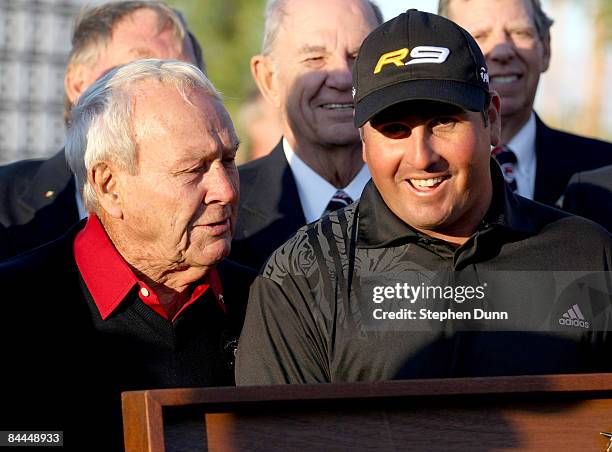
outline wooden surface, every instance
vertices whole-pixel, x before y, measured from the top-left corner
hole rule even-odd
[[[607,374],[417,380],[349,384],[160,390],[123,393],[126,452],[177,450],[249,451],[300,450],[505,450],[605,450],[608,442],[599,432],[612,430],[612,375]],[[164,429],[171,418],[189,411],[191,434],[168,434],[169,444],[164,445]],[[175,440],[186,437],[200,439],[200,443],[174,448]]]

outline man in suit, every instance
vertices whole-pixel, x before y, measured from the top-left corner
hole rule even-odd
[[[187,31],[182,16],[162,3],[142,0],[132,0],[107,3],[85,9],[77,20],[72,40],[72,48],[65,76],[65,116],[66,123],[72,106],[82,92],[100,76],[113,67],[139,58],[154,57],[183,60],[198,65],[203,71],[204,65],[201,49],[195,38]],[[0,256],[6,257],[26,251],[58,237],[86,214],[75,187],[74,179],[66,163],[63,149],[49,159],[19,161],[0,168],[0,224],[7,227],[7,232],[10,237],[10,249],[2,249]]]
[[[596,169],[578,173],[573,175],[562,199],[562,208],[570,212],[590,219],[600,224],[606,228],[612,233],[612,165]]]
[[[233,384],[233,352],[242,324],[247,294],[254,272],[225,259],[229,252],[239,193],[235,156],[239,143],[231,121],[214,87],[201,71],[185,62],[145,59],[112,69],[83,93],[74,108],[66,142],[66,156],[81,192],[88,217],[55,241],[0,264],[0,284],[9,296],[3,304],[4,325],[0,333],[0,352],[8,361],[0,376],[2,408],[0,425],[10,430],[45,429],[65,431],[65,444],[76,450],[121,450],[121,391],[176,387],[226,386]]]
[[[490,74],[492,88],[500,94],[502,102],[502,144],[508,146],[504,153],[507,164],[512,165],[510,180],[516,182],[516,192],[525,197],[553,206],[562,194],[572,174],[612,164],[612,144],[567,133],[547,127],[532,109],[540,76],[548,68],[550,59],[550,28],[553,22],[543,11],[539,0],[440,0],[438,13],[453,20],[472,34],[485,54]]]
[[[259,268],[270,254],[300,227],[319,218],[328,211],[358,199],[370,176],[363,159],[359,134],[352,122],[353,113],[351,68],[362,41],[373,28],[382,22],[380,10],[367,0],[274,0],[268,1],[262,54],[252,57],[251,64],[253,76],[264,97],[280,111],[283,138],[269,155],[239,167],[242,191],[236,234],[232,249],[232,258],[254,268]]]
[[[515,195],[505,184],[500,166],[492,161],[490,147],[498,144],[500,136],[500,98],[490,87],[484,55],[468,32],[445,18],[411,9],[377,28],[364,40],[354,66],[355,124],[362,131],[364,155],[372,176],[359,201],[302,228],[271,257],[251,288],[246,317],[237,352],[235,381],[240,385],[335,383],[413,378],[440,378],[612,371],[612,339],[608,331],[612,316],[611,276],[612,240],[604,229],[589,221]]]

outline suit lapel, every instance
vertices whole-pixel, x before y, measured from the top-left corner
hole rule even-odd
[[[72,174],[66,162],[64,149],[62,150],[49,159],[42,163],[31,184],[19,200],[19,205],[22,210],[32,217],[40,210],[59,201],[65,206],[72,206],[68,210],[67,224],[70,225],[78,221],[78,211],[76,205],[76,200],[70,200],[69,195],[66,190],[70,191],[70,196],[74,199],[74,183]],[[62,214],[67,215],[66,210]]]
[[[245,236],[257,232],[252,229],[267,225],[282,219],[287,229],[296,230],[306,223],[294,178],[288,163],[284,154],[281,141],[270,154],[266,163],[261,165],[253,183],[249,188],[249,192],[244,194],[245,198],[241,208],[259,219],[259,221],[253,219],[251,225],[245,225]]]
[[[536,114],[536,139],[535,143],[536,153],[536,172],[534,192],[534,200],[548,204],[554,204],[555,200],[555,187],[552,186],[554,178],[549,176],[557,174],[561,170],[558,166],[560,156],[555,155],[555,148],[554,137],[551,129],[546,126]]]
[[[294,178],[284,154],[281,141],[269,155],[257,161],[251,162],[241,169],[241,201],[239,209],[237,226],[232,248],[231,258],[254,269],[258,269],[270,254],[306,223]]]

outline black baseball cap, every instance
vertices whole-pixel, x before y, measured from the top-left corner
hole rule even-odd
[[[364,40],[353,68],[353,95],[355,107],[354,123],[356,127],[361,127],[375,115],[388,107],[402,102],[414,100],[429,100],[452,104],[471,111],[482,111],[489,101],[489,78],[485,59],[478,45],[468,32],[450,20],[437,15],[411,9],[374,29]]]

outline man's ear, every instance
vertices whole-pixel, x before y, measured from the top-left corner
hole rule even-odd
[[[64,86],[66,95],[70,102],[74,105],[80,96],[89,85],[89,80],[91,77],[91,70],[82,64],[70,64],[67,69],[64,80]]]
[[[541,72],[543,73],[547,71],[549,67],[551,55],[550,35],[549,35],[544,39],[542,39],[543,50],[543,56]]]
[[[491,145],[496,146],[501,142],[501,102],[500,98],[496,92],[492,91],[490,94],[491,96],[491,100],[488,109],[489,121],[489,125],[491,133]]]
[[[252,75],[263,97],[269,102],[277,108],[280,108],[280,100],[279,96],[277,75],[275,71],[274,65],[269,56],[259,54],[252,57],[251,60],[251,69]]]
[[[112,218],[119,219],[123,219],[122,204],[122,199],[120,195],[119,186],[119,173],[116,168],[106,162],[97,162],[89,172],[89,181],[96,193],[98,202],[101,208]]]
[[[369,123],[370,122],[368,122],[358,129],[359,131],[360,138],[362,143],[362,158],[363,162],[367,164],[367,160],[366,147],[364,136],[365,136],[365,128],[367,127],[371,127]]]

